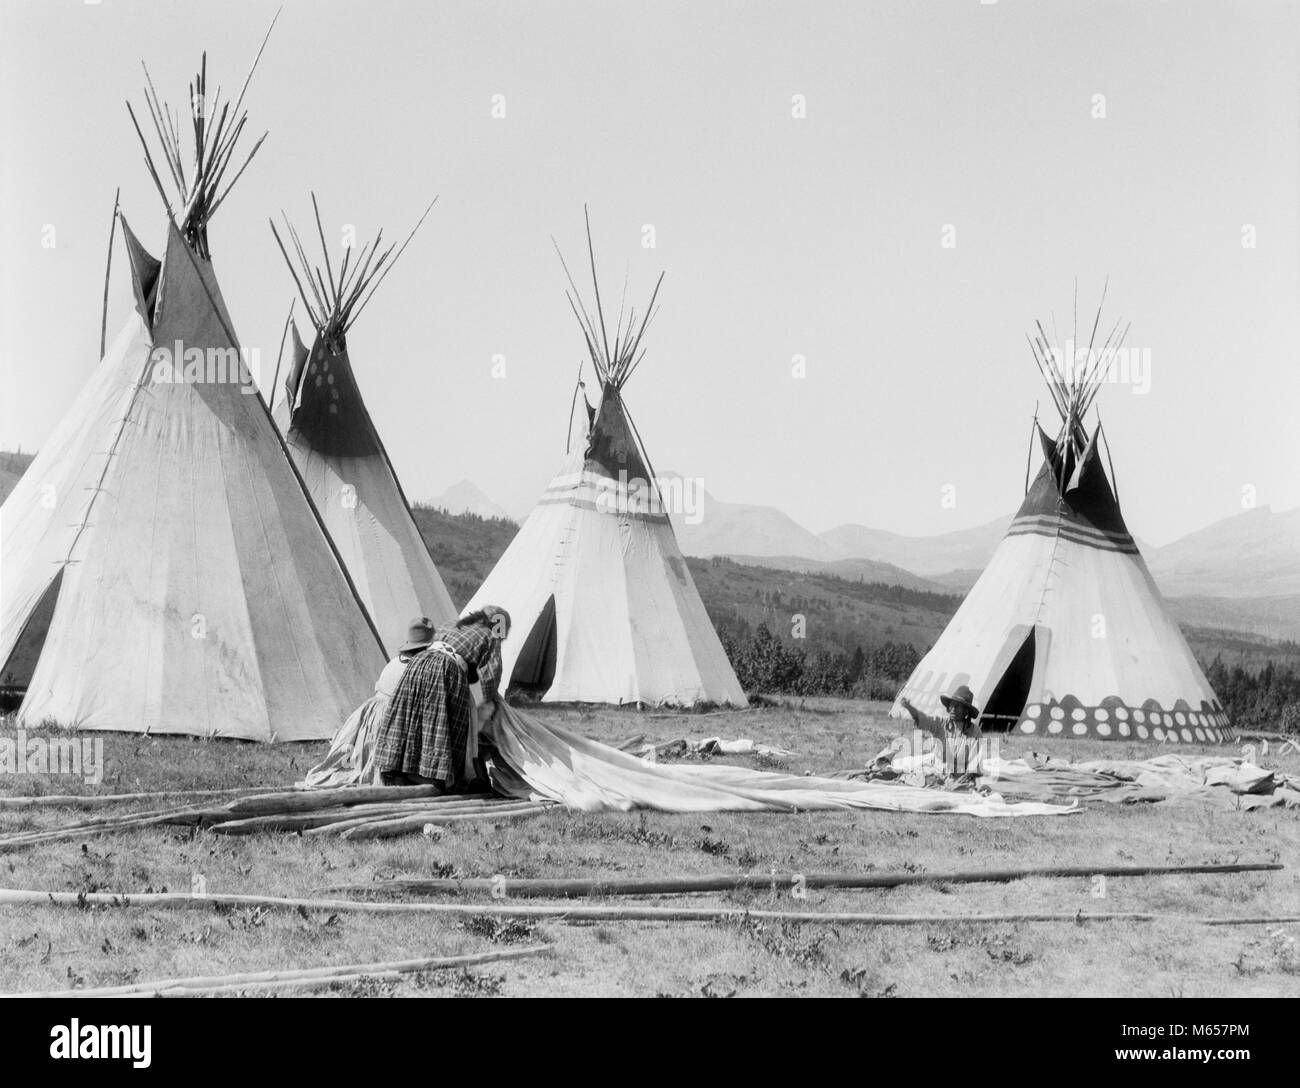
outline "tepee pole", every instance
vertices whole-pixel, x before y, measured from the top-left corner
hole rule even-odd
[[[583,362],[580,357],[577,376],[573,394],[571,398],[571,407],[566,434],[566,455],[570,454],[572,431],[572,423],[576,409],[576,399],[583,387],[581,376]]]
[[[368,285],[368,291],[357,307],[355,314],[349,312],[347,316],[347,324],[349,328],[357,320],[388,274],[395,265],[439,198],[435,195],[392,259],[381,272],[378,265],[375,270],[376,276],[373,285]]]
[[[272,412],[272,418],[274,422],[273,406],[278,386],[278,376],[282,362],[283,350],[289,329],[296,300],[291,298],[291,303],[284,327],[277,357],[277,362],[268,400],[268,407]]]
[[[599,289],[589,216],[587,207],[584,203],[584,215],[592,274],[597,314],[600,324],[605,359],[608,366],[611,361]]]
[[[1110,450],[1109,443],[1098,409],[1097,413],[1098,421],[1098,428],[1105,446],[1110,473],[1112,490],[1117,506],[1119,503],[1118,486]]]
[[[1036,401],[1034,414],[1028,443],[1024,492],[1027,496],[1030,480],[1030,474],[1032,463],[1033,442],[1037,424],[1038,402]]]
[[[104,357],[106,348],[107,312],[111,271],[111,259],[120,202],[120,186],[116,192],[109,239],[103,300],[101,332],[100,360]]]

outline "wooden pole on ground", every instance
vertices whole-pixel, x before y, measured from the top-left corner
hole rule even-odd
[[[0,838],[0,853],[29,846],[57,842],[105,832],[133,830],[149,826],[172,824],[188,826],[227,816],[224,809],[212,809],[199,806],[188,806],[181,808],[103,818],[61,828],[33,831]]]
[[[216,834],[239,835],[273,831],[303,831],[325,827],[341,822],[359,823],[432,813],[427,819],[436,820],[455,815],[471,816],[482,819],[489,818],[499,813],[509,815],[519,809],[516,803],[487,804],[462,798],[427,810],[423,801],[416,800],[332,807],[303,812],[275,813],[262,816],[238,817],[214,824],[210,829]]]
[[[492,878],[441,879],[401,879],[332,887],[327,891],[352,893],[379,892],[456,895],[478,893],[501,895],[511,898],[545,898],[683,894],[750,889],[786,890],[796,881],[805,888],[852,889],[887,888],[908,885],[990,882],[1001,882],[1038,877],[1050,878],[1131,877],[1150,875],[1233,873],[1282,870],[1282,864],[1264,863],[1192,865],[1064,867],[946,872],[839,874],[727,874],[665,879],[576,878],[570,879],[512,879]]]
[[[50,807],[64,807],[86,809],[106,807],[116,804],[144,801],[173,800],[227,796],[253,795],[266,792],[264,787],[247,787],[233,789],[187,790],[117,794],[54,795],[11,797],[0,798],[0,811]]]
[[[393,786],[343,787],[312,790],[293,790],[259,794],[241,798],[227,806],[232,816],[282,815],[297,812],[303,812],[343,805],[354,805],[372,802],[394,802],[412,799],[423,799],[431,803],[461,801],[472,795],[443,794],[438,786]],[[492,800],[494,795],[481,795],[484,801]]]
[[[494,950],[459,956],[428,957],[412,960],[328,966],[314,968],[175,979],[116,986],[8,995],[3,996],[49,998],[195,996],[217,993],[226,993],[255,988],[315,988],[365,978],[397,978],[404,974],[450,968],[457,968],[518,959],[551,953],[552,945],[537,945],[511,949]]]
[[[179,893],[151,893],[133,894],[50,892],[0,888],[0,906],[28,907],[55,906],[82,910],[94,906],[128,909],[206,909],[240,907],[390,914],[419,914],[447,917],[482,917],[549,919],[568,922],[611,921],[690,921],[707,922],[752,920],[817,924],[911,925],[996,924],[1027,922],[1054,922],[1080,924],[1103,921],[1164,922],[1217,925],[1300,924],[1300,914],[1274,916],[1213,918],[1145,913],[1106,913],[1062,912],[990,914],[904,914],[768,910],[731,907],[710,908],[646,906],[626,907],[587,906],[413,903],[279,897],[234,894],[198,895]]]
[[[557,807],[554,803],[540,804],[522,802],[517,805],[503,806],[494,806],[478,811],[444,813],[439,810],[427,810],[396,818],[382,818],[355,826],[343,832],[341,836],[345,841],[356,841],[392,837],[421,831],[427,825],[441,826],[446,824],[477,820],[498,819],[511,819],[537,815]]]

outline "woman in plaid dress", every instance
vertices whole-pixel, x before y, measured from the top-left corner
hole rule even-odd
[[[461,618],[454,627],[440,631],[432,644],[408,665],[391,698],[376,740],[375,767],[387,785],[438,784],[450,793],[465,788],[475,776],[465,757],[477,735],[476,708],[470,684],[480,683],[486,707],[493,704],[501,672],[500,644],[509,632],[510,617],[503,609],[490,606]]]
[[[385,668],[376,682],[373,695],[350,715],[333,739],[326,757],[309,771],[299,787],[314,788],[359,785],[369,786],[382,784],[381,778],[374,766],[374,752],[376,737],[397,684],[411,661],[434,641],[436,633],[433,621],[421,615],[410,622],[406,641],[399,649],[398,654]]]

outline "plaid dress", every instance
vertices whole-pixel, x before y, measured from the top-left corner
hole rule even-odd
[[[469,674],[462,672],[456,661],[446,654],[429,648],[413,659],[399,680],[379,729],[375,749],[375,770],[381,774],[398,772],[441,781],[449,787],[463,782],[466,751],[474,714],[474,702],[468,685],[476,679],[482,684],[485,697],[490,700],[495,696],[502,666],[498,641],[492,638],[488,627],[478,625],[437,631],[436,640],[454,649],[469,664]]]

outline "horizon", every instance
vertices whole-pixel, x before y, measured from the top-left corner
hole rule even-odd
[[[531,511],[531,506],[516,512],[508,509],[469,477],[462,477],[433,497],[412,500],[412,505],[437,508],[446,495],[467,485],[473,487],[480,498],[504,510],[512,521],[521,524]],[[1141,538],[1138,543],[1158,549],[1238,516],[1259,513],[1282,517],[1300,510],[1300,506],[1276,510],[1271,504],[1261,503],[1254,507],[1234,512],[1191,529],[1181,536],[1158,543]],[[928,539],[944,535],[980,530],[1011,519],[1015,513],[1014,508],[974,525],[959,527],[926,534],[895,534],[918,539]],[[884,532],[893,532],[878,526],[867,525],[857,522],[844,522],[821,529],[815,529],[792,518],[797,526],[820,538],[835,530],[845,528],[864,528]],[[745,505],[775,509],[789,517],[789,513],[767,504],[736,503],[708,492],[705,484],[706,497],[730,505]],[[670,470],[656,474],[655,481],[684,475]],[[455,513],[470,511],[451,511]]]
[[[815,534],[849,523],[914,537],[966,530],[1009,515],[1021,500],[1030,417],[1053,421],[1054,410],[1024,339],[1037,318],[1069,338],[1076,275],[1080,330],[1089,326],[1109,273],[1104,325],[1125,314],[1133,351],[1149,353],[1149,393],[1117,384],[1099,397],[1126,521],[1153,548],[1242,512],[1249,497],[1281,514],[1300,506],[1300,370],[1292,360],[1300,334],[1300,101],[1296,47],[1300,11],[1280,0],[1227,9],[1215,3],[1022,7],[1013,3],[749,8],[726,2],[704,10],[666,0],[632,28],[600,4],[447,4],[435,12],[385,0],[361,11],[346,2],[289,0],[248,90],[249,137],[271,134],[212,225],[213,259],[242,343],[273,359],[294,287],[265,222],[282,209],[301,226],[316,191],[329,238],[347,227],[402,239],[433,194],[440,200],[348,340],[359,384],[408,495],[425,502],[467,478],[509,512],[529,510],[559,466],[581,335],[567,306],[552,233],[581,283],[582,204],[589,203],[602,286],[612,297],[629,262],[628,300],[642,304],[663,269],[662,314],[647,334],[647,364],[632,381],[629,403],[655,462],[682,466],[723,502],[775,507]],[[3,400],[0,447],[38,449],[95,367],[112,190],[145,246],[157,254],[164,216],[121,99],[140,105],[143,58],[162,97],[176,103],[206,48],[210,82],[238,87],[278,4],[254,0],[214,23],[201,3],[176,4],[162,22],[146,4],[48,4],[28,1],[0,8],[5,163],[0,173]],[[132,304],[119,237],[107,310],[110,339]],[[328,77],[363,63],[367,83]]]

